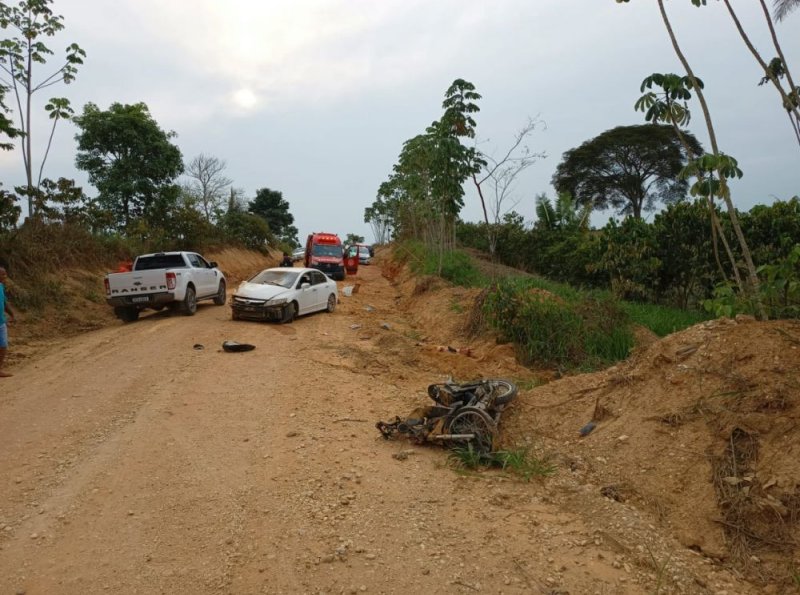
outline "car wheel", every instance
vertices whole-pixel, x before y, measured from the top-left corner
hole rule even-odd
[[[195,288],[192,286],[187,287],[185,297],[183,301],[182,307],[183,314],[187,316],[191,316],[195,314],[197,309],[197,304]]]
[[[332,313],[335,311],[336,306],[337,302],[336,295],[334,294],[330,294],[330,295],[327,302],[327,312]]]
[[[216,295],[213,300],[215,305],[220,306],[225,305],[226,301],[226,284],[224,280],[221,280],[219,286],[218,291]]]
[[[296,318],[297,314],[297,305],[295,302],[291,302],[284,307],[283,316],[280,323],[291,323]]]

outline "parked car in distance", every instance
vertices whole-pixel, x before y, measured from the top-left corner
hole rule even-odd
[[[322,310],[333,312],[338,302],[338,290],[336,282],[319,270],[310,268],[278,268],[265,269],[241,284],[235,291],[231,299],[232,319],[266,320],[290,323],[298,316]]]
[[[305,253],[305,249],[303,248],[298,248],[292,252],[291,257],[292,261],[295,262],[301,261],[304,259]]]
[[[370,264],[372,254],[368,245],[362,244],[356,244],[358,251],[359,264],[367,265]]]

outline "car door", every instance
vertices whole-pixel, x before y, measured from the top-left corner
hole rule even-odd
[[[296,285],[296,291],[298,306],[298,314],[302,315],[312,311],[314,311],[315,299],[314,287],[312,283],[311,271],[306,271],[300,275]]]
[[[198,297],[206,297],[215,293],[217,289],[217,281],[215,271],[209,267],[209,265],[199,254],[191,253],[187,255],[192,268],[192,275],[195,280],[196,289]]]
[[[327,284],[327,277],[319,271],[314,270],[309,274],[311,274],[314,304],[314,311],[325,309],[327,306],[327,299],[328,295],[326,290]]]

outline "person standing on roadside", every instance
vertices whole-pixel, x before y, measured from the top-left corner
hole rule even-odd
[[[7,300],[5,293],[5,284],[7,277],[6,268],[0,267],[0,378],[13,376],[9,373],[5,372],[3,367],[7,351],[8,343],[7,322],[14,322],[14,315]]]

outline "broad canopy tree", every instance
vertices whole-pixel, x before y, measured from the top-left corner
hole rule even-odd
[[[566,152],[553,177],[552,182],[558,193],[570,193],[578,204],[589,205],[596,209],[615,208],[619,214],[641,218],[643,212],[652,210],[656,202],[671,203],[686,197],[689,183],[679,175],[688,161],[685,147],[673,128],[667,125],[647,124],[645,125],[620,126],[607,131]],[[700,144],[691,133],[684,131],[682,136],[694,155],[703,154]]]
[[[152,220],[176,202],[179,195],[175,180],[184,170],[180,149],[169,141],[176,136],[174,132],[165,132],[152,117],[145,103],[129,105],[115,103],[107,110],[102,110],[92,103],[85,105],[82,115],[73,118],[80,131],[76,136],[78,147],[75,166],[88,173],[90,182],[98,191],[97,200],[100,206],[112,212],[118,228],[126,228],[135,220],[141,218]]]
[[[283,197],[282,192],[267,188],[257,189],[255,198],[249,204],[249,212],[262,217],[268,224],[274,236],[292,245],[298,245],[297,228],[293,225],[294,217],[289,211],[289,203]]]

